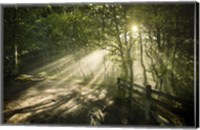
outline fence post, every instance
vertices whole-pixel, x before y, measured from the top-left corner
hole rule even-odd
[[[128,117],[131,121],[133,119],[134,115],[132,108],[132,85],[130,82],[128,85],[128,110],[130,114],[129,115]]]
[[[121,89],[120,78],[117,78],[117,81],[118,93],[121,99]]]
[[[132,88],[133,88],[131,83],[128,83],[128,87],[127,85],[128,91],[128,96],[129,104],[131,104],[132,94]]]
[[[146,120],[150,120],[151,116],[150,118],[151,107],[151,103],[150,101],[151,95],[151,86],[150,85],[146,85],[145,99],[145,118]]]

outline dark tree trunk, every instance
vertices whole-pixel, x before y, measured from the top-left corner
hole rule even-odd
[[[16,33],[17,35],[16,31],[17,33],[17,8],[14,8],[13,17],[13,26],[12,30],[13,28],[12,36],[14,51],[13,50],[14,54],[14,74],[17,75],[19,71],[18,68],[19,70],[18,63],[19,63],[18,58],[18,47],[17,38]]]

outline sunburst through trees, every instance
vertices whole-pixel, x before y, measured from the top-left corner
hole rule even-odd
[[[195,3],[135,4],[137,3],[123,4],[117,3],[87,4],[73,4],[33,6],[13,5],[3,7],[3,59],[4,72],[3,75],[3,101],[3,111],[4,123],[13,124],[42,124],[85,125],[125,125],[178,126],[193,126],[195,121],[194,118],[194,64],[197,64],[194,57],[194,15],[194,11]]]

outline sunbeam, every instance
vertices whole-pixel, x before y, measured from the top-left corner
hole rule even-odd
[[[73,76],[77,76],[79,77],[84,74],[85,75],[89,74],[90,72],[94,72],[101,68],[100,66],[104,63],[102,63],[103,59],[102,61],[104,54],[105,56],[105,51],[100,51],[98,50],[86,56],[79,61],[78,61],[75,63],[69,66],[61,72],[60,73],[53,76],[50,78],[62,77],[62,79],[57,82],[58,85],[62,83],[62,82],[67,80],[68,79]],[[83,72],[80,72],[81,71]]]
[[[99,59],[100,60],[101,58],[99,54],[101,54],[98,49],[97,51],[95,51],[89,54],[82,58],[79,59],[81,60],[78,60],[73,63],[68,65],[66,63],[65,68],[62,69],[60,73],[55,74],[50,77],[53,79],[59,77],[69,77],[79,70],[78,68],[81,67],[82,69],[84,65],[86,69],[87,66],[87,70],[92,64],[97,64],[98,62],[97,63],[98,59],[95,63],[95,61],[91,61],[93,60],[97,60],[95,58]],[[85,62],[85,60],[88,60],[88,61],[89,62]],[[91,60],[89,60],[89,59],[91,58]],[[82,61],[83,63],[80,62]]]
[[[32,95],[41,93],[42,91],[47,92],[45,93],[62,92],[66,89],[70,89],[70,83],[65,81],[67,80],[74,75],[75,75],[81,79],[82,78],[81,73],[79,67],[81,67],[85,74],[88,75],[90,71],[94,72],[94,76],[92,78],[87,84],[88,87],[94,83],[100,83],[102,80],[104,75],[103,74],[105,65],[104,67],[103,64],[103,59],[106,54],[106,51],[104,50],[97,50],[93,52],[80,59],[81,64],[79,63],[75,63],[68,65],[66,63],[66,68],[65,68],[59,73],[54,75],[49,79],[53,79],[59,77],[63,77],[61,78],[56,80],[56,83],[48,85],[50,82],[51,84],[50,80],[45,80],[35,84],[35,85],[27,89],[21,97],[22,98],[25,96],[29,96],[31,92]],[[71,58],[74,56],[66,56],[68,57],[64,57],[50,64],[38,69],[38,71],[44,69],[51,69],[51,66],[60,63],[62,63],[62,61],[70,60],[74,60]],[[25,106],[33,100],[35,100],[31,98],[27,100],[25,104],[22,101],[22,106]],[[106,62],[106,67],[108,71],[112,62]],[[42,101],[52,97],[47,97],[42,100],[40,101]],[[75,86],[77,85],[71,84],[71,86]],[[50,85],[53,85],[53,87],[51,86],[50,88]],[[67,87],[63,87],[63,85],[65,86]],[[44,88],[44,85],[45,86],[47,87]],[[43,90],[42,88],[43,88],[45,89]]]
[[[66,64],[72,60],[73,60],[73,56],[72,55],[68,55],[68,56],[62,58],[55,61],[53,61],[53,62],[38,68],[28,73],[34,74],[35,72],[36,74],[40,72],[47,71],[47,72],[51,70],[56,70],[54,69],[59,68]]]

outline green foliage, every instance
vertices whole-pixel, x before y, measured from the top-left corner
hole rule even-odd
[[[46,59],[55,54],[63,52],[69,53],[79,51],[83,51],[92,50],[98,48],[107,49],[109,52],[109,58],[116,63],[117,63],[121,71],[118,75],[124,77],[130,81],[134,79],[133,72],[135,68],[132,68],[134,60],[137,60],[136,51],[140,43],[138,36],[132,36],[138,34],[130,31],[133,24],[138,26],[142,35],[142,39],[141,39],[145,46],[143,50],[150,61],[150,65],[148,72],[154,76],[154,80],[157,84],[157,87],[164,91],[173,91],[174,94],[180,96],[184,96],[184,92],[187,93],[188,87],[193,93],[193,69],[194,59],[193,52],[194,48],[193,39],[194,31],[193,27],[194,23],[194,13],[193,11],[194,5],[190,4],[137,4],[133,5],[119,4],[75,4],[77,5],[68,4],[70,5],[56,6],[47,5],[42,7],[16,7],[12,6],[4,8],[4,76],[7,77],[17,75],[21,71],[20,66],[24,65],[28,62],[32,60],[30,57],[41,59]],[[179,91],[180,87],[184,91],[183,93]],[[16,59],[19,61],[16,65]]]

